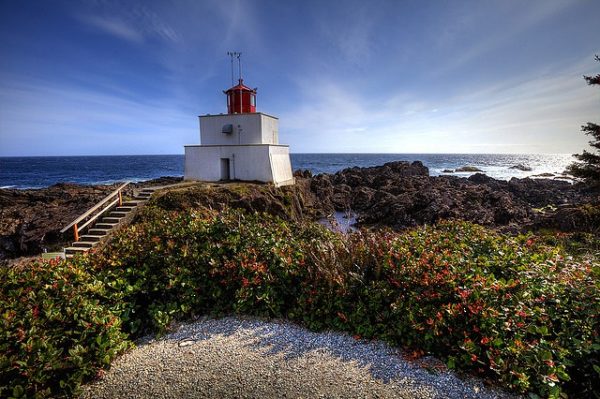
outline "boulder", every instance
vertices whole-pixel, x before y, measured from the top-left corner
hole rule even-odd
[[[472,166],[463,166],[458,168],[454,171],[459,172],[483,172],[482,170],[476,167]]]
[[[516,164],[518,165],[514,165],[509,168],[510,169],[518,170],[523,171],[532,171],[532,168],[526,165],[522,164]]]

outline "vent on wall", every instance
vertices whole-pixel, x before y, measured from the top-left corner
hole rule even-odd
[[[222,127],[222,133],[225,134],[229,134],[233,133],[233,125],[231,124],[227,124]]]

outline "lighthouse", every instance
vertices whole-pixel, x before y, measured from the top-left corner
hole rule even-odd
[[[256,111],[256,103],[257,89],[245,86],[241,73],[240,53],[229,53],[232,57],[237,55],[239,66],[239,82],[224,92],[227,100],[227,114],[207,115],[199,116],[200,132],[200,145],[185,145],[184,180],[219,181],[239,180],[244,181],[256,181],[272,183],[276,186],[294,184],[288,145],[279,145],[278,130],[278,118]]]

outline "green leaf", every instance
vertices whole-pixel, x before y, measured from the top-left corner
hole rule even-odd
[[[20,385],[15,385],[17,386],[13,387],[12,393],[13,397],[18,398],[23,397],[25,392],[24,388]]]
[[[450,356],[447,361],[447,367],[450,369],[455,369],[456,365],[456,362],[454,357]]]

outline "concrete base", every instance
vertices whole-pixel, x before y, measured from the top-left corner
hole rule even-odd
[[[285,145],[261,144],[253,145],[185,145],[185,161],[184,180],[216,181],[229,180],[238,180],[270,182],[277,186],[289,185],[294,183],[289,153],[289,147]]]

